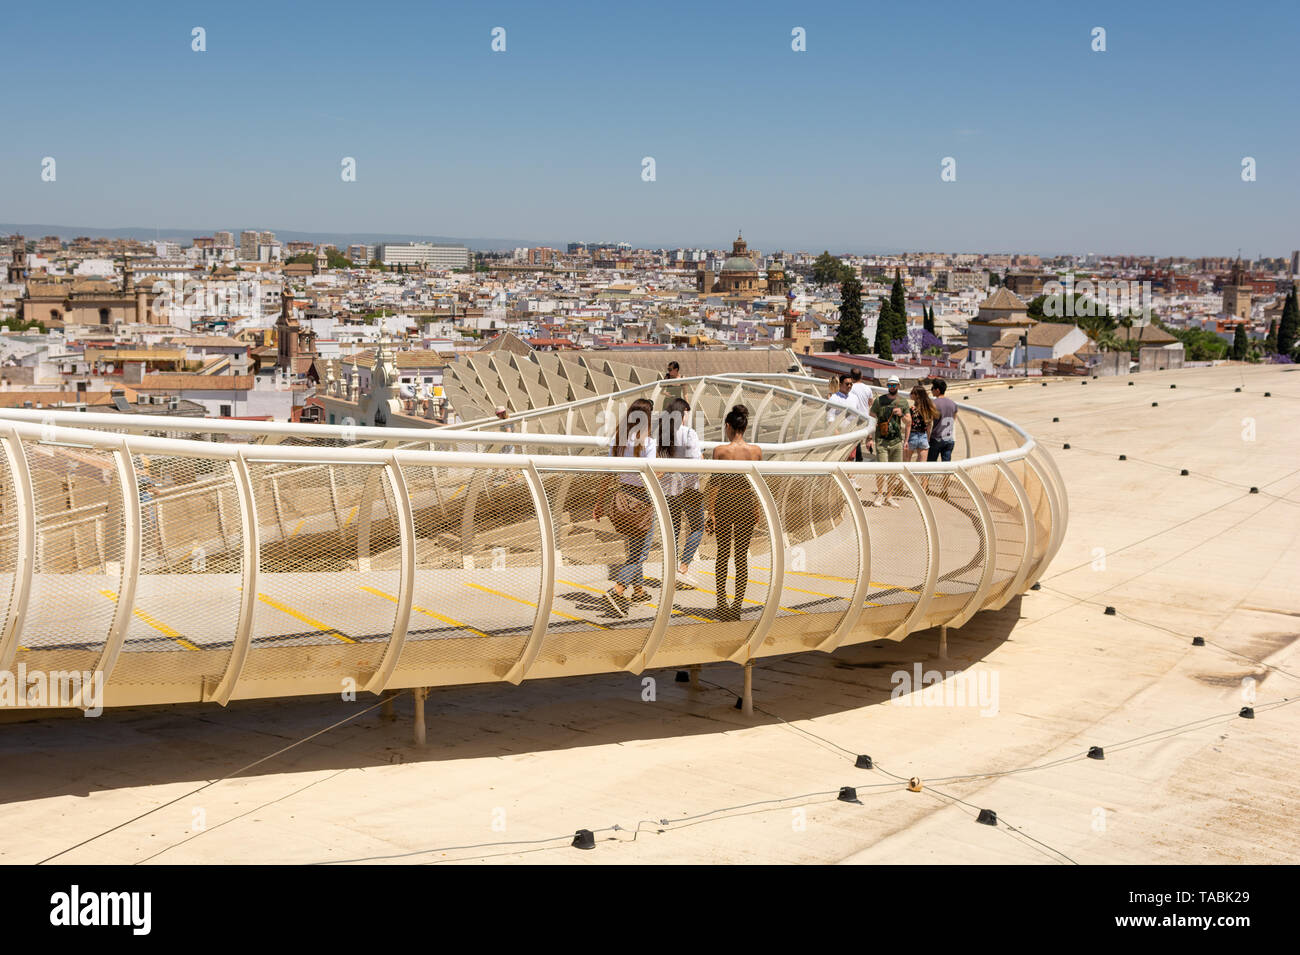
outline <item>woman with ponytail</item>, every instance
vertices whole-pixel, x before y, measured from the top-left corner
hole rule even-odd
[[[718,620],[740,620],[748,578],[748,551],[754,530],[759,518],[759,503],[747,477],[740,473],[715,474],[710,478],[705,507],[706,527],[717,536],[717,551],[715,577]],[[744,435],[748,425],[749,411],[745,405],[735,405],[726,416],[724,426],[726,443],[714,448],[713,459],[721,461],[758,461],[762,458],[761,448],[744,440]],[[727,600],[727,584],[733,548],[736,580],[734,600]]]

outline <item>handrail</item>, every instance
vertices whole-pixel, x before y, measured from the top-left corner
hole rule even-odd
[[[135,528],[142,528],[140,498],[135,469],[129,444],[125,437],[118,436],[119,446],[113,451],[123,498],[123,557],[120,567],[120,585],[115,602],[114,615],[101,652],[92,670],[99,676],[101,691],[107,687],[125,641],[127,629],[133,617],[135,592],[141,563],[142,534],[130,533]],[[83,684],[79,700],[74,706],[86,708],[102,705],[103,700],[96,701],[87,697],[93,690],[94,683],[88,686]]]
[[[664,458],[637,461],[660,530],[663,570],[654,618],[578,617],[602,590],[600,574],[618,538],[576,513],[569,530],[577,592],[556,594],[561,514],[586,505],[592,477],[629,470],[627,458],[563,452],[579,444],[604,452],[608,440],[598,435],[544,435],[446,429],[363,429],[366,446],[194,440],[211,430],[279,441],[298,435],[329,436],[330,427],[195,420],[50,411],[0,410],[4,442],[13,481],[15,512],[3,514],[12,607],[0,633],[0,666],[57,664],[55,646],[18,647],[24,615],[36,600],[43,618],[53,613],[46,601],[97,597],[103,574],[61,542],[122,508],[125,546],[117,604],[107,633],[90,634],[75,646],[95,652],[111,680],[112,705],[337,692],[338,680],[353,678],[368,692],[460,682],[510,681],[575,673],[632,671],[713,659],[745,664],[764,655],[837,647],[878,637],[902,607],[867,602],[872,586],[918,588],[917,599],[886,635],[896,639],[925,624],[961,625],[980,610],[1003,605],[1042,572],[1061,544],[1069,508],[1054,460],[1023,429],[1000,415],[964,405],[961,416],[997,425],[992,451],[943,463],[843,462],[835,452],[870,434],[870,428],[838,433],[851,420],[819,395],[731,376],[701,376],[698,385],[713,387],[710,409],[742,389],[757,393],[764,433],[797,430],[798,441],[765,446],[812,452],[808,458],[737,461]],[[752,487],[771,542],[767,600],[745,637],[718,639],[718,628],[699,626],[689,609],[708,597],[678,591],[679,542],[660,480],[671,474],[740,475]],[[206,509],[206,496],[233,485],[239,515],[207,513],[198,536],[221,540],[222,564],[195,588],[194,614],[225,601],[239,609],[231,631],[204,635],[199,650],[151,650],[147,667],[130,632],[132,619],[153,620],[154,587],[136,612],[144,529],[134,463],[141,455],[198,461],[174,471],[197,480],[160,488],[155,501],[198,501],[171,511],[165,539],[175,541],[178,525]],[[337,543],[320,529],[345,527],[333,469],[369,467],[380,487],[391,489],[395,506],[383,526],[398,529],[370,548],[370,508]],[[937,597],[943,546],[970,539],[974,523],[986,542],[973,592],[958,599]],[[356,639],[338,637],[349,630],[349,593],[367,584],[367,557],[382,555],[386,569],[398,571],[391,633],[387,609],[375,634],[375,609],[357,607]],[[488,600],[468,593],[482,567],[461,558],[493,544],[495,528],[507,528],[501,542],[523,555],[514,584],[494,583]],[[262,554],[262,533],[278,525],[296,535],[305,513],[312,546],[346,548],[311,570],[289,561],[275,542]],[[870,522],[854,484],[884,476],[905,483],[917,505]],[[99,468],[84,448],[112,454],[122,500],[69,506],[81,481],[98,482]],[[322,608],[259,605],[262,575],[312,595],[321,595]],[[999,531],[1017,520],[1025,536],[1011,579],[996,584]],[[929,480],[955,480],[973,500],[964,517],[927,495]],[[794,540],[837,563],[804,580],[804,566],[787,567],[788,548]],[[923,537],[928,561],[918,583],[914,561],[894,557],[895,540],[914,545]],[[1048,504],[1035,515],[1013,465],[1040,480]],[[538,410],[571,423],[591,419],[573,404]],[[410,630],[415,602],[446,627]],[[553,652],[542,653],[556,615],[571,620]],[[230,647],[216,687],[206,685],[213,655]],[[433,485],[406,483],[410,468],[436,469]],[[988,492],[971,475],[988,466],[998,475]],[[615,407],[616,395],[582,402],[587,409]],[[485,475],[508,474],[500,492],[485,487]],[[46,547],[59,563],[41,565],[34,556]],[[522,620],[504,601],[533,606]],[[35,585],[45,574],[61,576],[58,586]],[[514,454],[476,449],[510,443]],[[127,649],[136,665],[113,668]],[[37,516],[33,499],[39,488],[45,505]],[[497,638],[512,640],[506,662]],[[962,580],[972,579],[975,563],[962,566]],[[662,381],[627,390],[649,393]],[[776,396],[794,397],[786,410]]]
[[[228,704],[241,674],[248,655],[256,610],[260,551],[260,533],[250,472],[242,455],[236,455],[230,462],[240,500],[242,553],[241,558],[242,587],[235,635],[227,665],[222,677],[212,694],[212,700],[224,706]]]
[[[35,563],[35,508],[34,493],[25,453],[17,429],[11,427],[5,443],[18,508],[15,580],[16,588],[11,597],[7,618],[0,636],[0,669],[7,669],[11,666],[20,641],[33,582]]]

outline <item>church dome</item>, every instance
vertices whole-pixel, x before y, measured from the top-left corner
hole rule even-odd
[[[721,272],[756,272],[757,270],[753,261],[746,257],[740,256],[734,256],[727,259],[722,268]]]

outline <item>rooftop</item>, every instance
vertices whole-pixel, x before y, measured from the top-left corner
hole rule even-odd
[[[25,767],[0,779],[9,825],[3,860],[28,864],[69,848],[60,863],[393,862],[473,861],[650,864],[671,862],[1272,863],[1300,861],[1300,832],[1292,823],[1300,777],[1294,758],[1300,708],[1272,702],[1294,697],[1300,661],[1294,618],[1300,614],[1300,480],[1289,435],[1300,426],[1300,376],[1287,366],[1226,366],[1118,378],[1018,383],[948,391],[1021,423],[1052,451],[1069,491],[1071,518],[1064,545],[1036,590],[949,633],[949,659],[939,660],[935,631],[818,654],[759,661],[754,668],[756,717],[748,720],[732,707],[742,679],[737,665],[706,666],[698,689],[655,670],[654,702],[646,702],[642,675],[618,674],[433,690],[428,703],[429,746],[410,744],[410,695],[398,702],[399,722],[383,722],[365,694],[354,705],[323,698],[108,710],[88,734],[85,719],[23,716],[0,736],[0,753]],[[996,715],[971,706],[898,705],[891,675],[918,667],[998,680]],[[1272,422],[1252,443],[1241,442],[1239,419],[1264,404]],[[191,830],[192,800],[170,801],[212,780],[203,793],[207,830]],[[1255,680],[1257,719],[1238,719],[1245,678]],[[578,852],[568,842],[576,828],[598,829],[596,851]],[[974,806],[993,808],[1005,826],[975,826]],[[235,778],[225,777],[291,742],[304,742]],[[843,785],[856,785],[864,807],[835,800]],[[857,753],[871,754],[876,770],[854,769]],[[897,781],[916,775],[925,783],[918,794]],[[1085,758],[1092,745],[1105,747],[1103,762]],[[354,712],[356,719],[304,741]],[[491,829],[498,810],[509,827]]]

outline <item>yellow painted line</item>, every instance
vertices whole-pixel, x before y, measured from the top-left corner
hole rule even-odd
[[[133,610],[133,615],[169,638],[173,639],[186,649],[197,651],[199,647],[182,637],[180,633],[155,619],[141,610],[137,608]],[[116,593],[107,589],[101,589],[99,593],[116,603],[119,599]]]
[[[467,484],[461,484],[446,500],[449,502],[465,491]]]
[[[791,613],[806,615],[806,612],[795,608],[780,607],[778,609]],[[756,600],[749,598],[741,598],[745,602],[765,606],[765,602]],[[708,589],[703,587],[696,587],[702,592],[717,595],[717,591]],[[734,576],[727,578],[734,579]]]
[[[289,536],[292,537],[298,533],[305,522],[305,517],[298,522],[298,523],[290,534]]]
[[[469,582],[464,582],[466,586],[500,597],[525,604],[538,609],[538,605],[534,602]],[[606,627],[589,620],[552,609],[552,614],[602,629],[610,629]]]
[[[603,595],[605,591],[576,582],[557,578],[557,582],[567,585],[590,591],[590,592]],[[706,623],[714,623],[717,621],[684,612],[675,608],[671,611],[673,615],[685,616]],[[650,602],[646,602],[649,609],[657,609],[657,605]]]
[[[491,635],[458,620],[419,606],[412,605],[412,609],[445,623],[471,632],[487,638]],[[361,586],[362,590],[372,594],[397,603],[397,597],[367,586]]]
[[[258,599],[269,606],[291,616],[300,621],[345,643],[356,643],[356,641],[337,632],[323,623],[305,615],[263,594],[258,593]]]
[[[355,516],[359,506],[354,505],[350,511],[348,516],[343,525],[345,528],[349,525]]]
[[[785,574],[796,574],[802,576],[807,576],[830,581],[856,584],[856,578],[850,578],[806,572],[787,570]],[[900,587],[883,582],[869,581],[869,586],[891,590],[898,590],[919,595],[920,591],[913,589]],[[755,569],[770,572],[770,568],[755,565]]]

